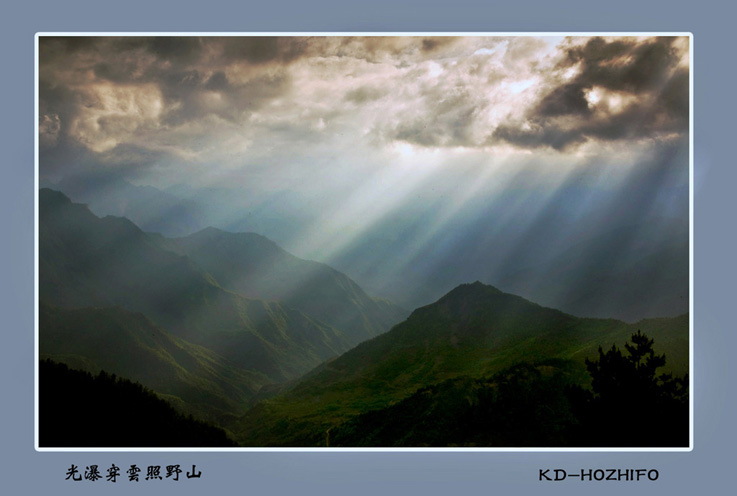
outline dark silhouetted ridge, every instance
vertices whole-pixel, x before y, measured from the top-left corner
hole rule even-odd
[[[65,365],[44,359],[39,366],[39,446],[44,447],[232,447],[237,446],[222,429],[180,414],[151,391],[136,383],[102,372],[94,376],[86,372],[70,369]]]

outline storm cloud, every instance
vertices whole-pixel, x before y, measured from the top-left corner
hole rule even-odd
[[[682,37],[626,38],[456,37],[447,36],[387,37],[231,37],[41,37],[39,45],[39,136],[42,174],[61,171],[60,159],[74,162],[69,150],[84,150],[77,161],[111,167],[152,168],[162,172],[169,167],[230,167],[279,159],[296,163],[329,150],[355,149],[383,160],[404,144],[417,151],[467,149],[506,154],[546,148],[564,154],[585,146],[590,152],[603,143],[674,139],[687,133],[689,102],[688,38]]]
[[[563,80],[548,89],[536,105],[531,106],[521,118],[501,125],[494,130],[488,142],[499,140],[521,147],[550,147],[556,150],[571,148],[588,141],[610,141],[656,139],[666,139],[681,136],[688,131],[689,78],[682,38],[665,37],[646,40],[624,39],[609,41],[596,37],[583,44],[568,48],[552,74],[552,81]]]

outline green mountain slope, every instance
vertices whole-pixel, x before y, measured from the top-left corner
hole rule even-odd
[[[330,430],[325,437],[325,443],[331,446],[394,447],[547,447],[575,446],[576,420],[571,404],[566,395],[566,387],[573,383],[578,372],[572,361],[552,360],[535,365],[519,364],[485,379],[460,377],[422,388],[403,400],[378,410],[372,410],[357,416]]]
[[[596,397],[577,383],[578,364],[570,360],[552,359],[534,364],[520,363],[486,378],[459,377],[421,388],[411,395],[386,407],[365,412],[313,436],[315,445],[351,447],[595,447],[685,447],[689,445],[689,430],[688,391],[680,387],[682,382],[663,379],[652,382],[643,377],[617,382],[618,388],[608,392],[624,396],[613,403],[600,388]]]
[[[110,177],[104,173],[89,173],[65,176],[58,184],[51,183],[48,187],[62,192],[76,202],[87,204],[93,213],[99,216],[110,215],[127,218],[146,231],[160,232],[168,236],[181,236],[195,232],[208,224],[203,206],[197,201],[183,199],[151,186],[140,186],[134,185],[118,177]]]
[[[303,260],[290,254],[268,239],[253,233],[229,233],[213,228],[208,228],[187,237],[175,239],[157,238],[164,248],[187,256],[214,277],[223,287],[248,297],[268,301],[279,301],[341,331],[350,343],[354,345],[384,332],[407,316],[405,312],[388,302],[371,298],[358,285],[345,275],[324,264]]]
[[[142,384],[167,397],[185,411],[212,421],[222,421],[224,415],[240,414],[260,388],[270,382],[264,375],[244,370],[208,349],[172,336],[154,324],[142,314],[129,312],[121,308],[89,308],[66,310],[41,304],[39,311],[40,330],[40,356],[93,373],[103,370]]]
[[[687,369],[688,341],[688,318],[650,320],[631,325],[616,320],[582,319],[540,306],[518,297],[478,283],[461,285],[435,303],[414,311],[410,317],[387,333],[362,344],[334,360],[327,362],[307,375],[283,395],[260,403],[246,414],[235,431],[241,442],[254,445],[309,445],[320,442],[325,432],[355,415],[382,408],[407,397],[419,389],[451,379],[464,377],[477,378],[487,377],[519,362],[533,363],[555,358],[573,361],[579,383],[586,380],[584,358],[596,355],[599,345],[606,347],[624,341],[639,328],[664,346],[656,349],[673,357],[670,368],[675,371]]]
[[[74,204],[63,194],[43,188],[39,193],[39,286],[41,302],[65,308],[80,308],[94,306],[119,306],[131,311],[141,312],[173,335],[208,348],[244,369],[263,374],[273,382],[281,382],[298,376],[350,347],[350,342],[335,329],[280,304],[253,300],[220,287],[213,278],[184,256],[162,249],[152,238],[126,219],[113,217],[97,218],[84,205]]]

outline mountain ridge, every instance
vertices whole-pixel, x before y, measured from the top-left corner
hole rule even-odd
[[[556,358],[573,363],[569,376],[586,381],[585,359],[596,356],[599,346],[607,347],[627,340],[638,327],[615,319],[580,318],[530,302],[523,298],[477,282],[459,286],[433,304],[415,310],[408,319],[386,333],[367,341],[312,370],[279,395],[259,403],[245,415],[233,430],[245,445],[300,445],[314,443],[314,436],[357,415],[373,410],[379,410],[410,396],[419,389],[453,379],[488,377],[517,363],[535,363]],[[683,317],[645,320],[638,323],[644,332],[654,338],[660,350],[676,358],[670,364],[670,370],[688,370],[688,318]]]
[[[98,306],[121,306],[131,311],[142,312],[175,336],[206,347],[245,368],[265,373],[277,382],[295,377],[330,357],[348,349],[349,345],[340,332],[297,311],[278,304],[250,299],[220,287],[209,274],[200,270],[185,256],[163,249],[149,236],[127,219],[111,217],[97,218],[85,207],[72,202],[63,194],[44,189],[39,192],[39,290],[41,300],[49,304],[68,308]]]
[[[383,333],[406,316],[406,312],[388,302],[370,297],[349,277],[327,265],[318,262],[300,259],[280,247],[274,241],[255,233],[230,233],[211,226],[189,236],[181,238],[156,237],[156,241],[165,249],[187,256],[210,274],[225,288],[248,297],[266,301],[277,301],[302,312],[341,331],[351,345]]]

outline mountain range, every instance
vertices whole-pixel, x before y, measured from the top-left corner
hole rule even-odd
[[[184,255],[210,274],[222,287],[247,297],[267,301],[278,301],[289,307],[300,311],[341,331],[351,346],[385,331],[392,325],[406,317],[406,312],[387,301],[369,297],[357,284],[344,274],[324,264],[303,260],[285,251],[272,241],[255,233],[231,233],[213,228],[208,228],[186,237],[172,239],[161,236],[156,238],[162,248]]]
[[[188,235],[207,226],[207,217],[202,204],[193,200],[184,199],[152,186],[137,186],[120,178],[97,174],[88,173],[84,175],[66,176],[56,183],[46,181],[41,185],[47,188],[63,192],[67,196],[77,202],[86,204],[93,213],[100,216],[126,217],[146,232],[157,232],[172,236]]]
[[[339,427],[355,416],[386,408],[409,397],[421,389],[455,379],[484,379],[520,363],[541,363],[558,360],[554,368],[548,363],[543,369],[563,368],[571,384],[586,384],[587,376],[584,364],[586,359],[595,357],[600,346],[608,347],[625,342],[638,328],[656,341],[658,351],[667,355],[669,370],[677,374],[688,373],[688,317],[650,319],[631,324],[611,319],[580,318],[532,303],[522,298],[477,282],[459,286],[435,303],[415,310],[409,318],[381,336],[365,342],[337,358],[328,361],[306,375],[278,396],[259,403],[232,428],[242,444],[286,446],[323,445],[325,432]]]
[[[230,273],[227,268],[238,262],[250,267],[249,256],[286,260],[289,267],[272,275],[264,274],[260,281],[279,280],[278,288],[294,287],[305,294],[334,295],[316,310],[320,318],[308,315],[278,299],[279,294],[261,295],[272,301],[258,300],[234,291],[241,287],[226,277],[224,286],[190,257],[165,248],[200,246],[196,242],[212,240],[213,230],[185,240],[165,240],[162,236],[145,233],[127,219],[110,216],[98,218],[85,205],[75,204],[59,192],[43,188],[39,193],[39,289],[41,305],[41,340],[43,353],[52,358],[69,355],[112,373],[130,373],[134,377],[147,377],[146,384],[159,385],[149,368],[156,368],[149,359],[139,364],[147,369],[145,376],[121,366],[106,349],[135,349],[142,353],[141,335],[148,338],[144,348],[162,360],[159,367],[171,373],[184,363],[196,363],[206,357],[211,363],[197,367],[205,370],[223,362],[241,378],[238,393],[221,404],[242,406],[262,385],[292,380],[325,360],[348,350],[356,342],[384,332],[403,312],[389,303],[371,299],[347,277],[327,267],[293,257],[266,240],[246,235],[227,235],[227,241],[235,243],[230,253],[238,259],[231,260],[216,251],[221,268],[211,263],[207,266],[221,277]],[[168,378],[171,388],[159,391],[182,398],[174,384],[181,379]],[[85,335],[96,333],[97,346],[88,346]],[[61,332],[73,325],[76,321],[79,332]],[[308,295],[294,302],[306,301],[305,308],[311,309]],[[245,246],[242,240],[255,243],[253,250]],[[99,331],[89,327],[94,322]]]
[[[180,238],[145,232],[125,217],[96,217],[85,205],[74,203],[60,191],[39,190],[39,337],[41,357],[94,373],[102,371],[142,383],[182,412],[224,427],[233,440],[244,446],[402,445],[469,444],[506,442],[533,445],[571,442],[569,419],[576,403],[563,399],[571,387],[591,388],[586,361],[597,356],[600,348],[623,343],[639,329],[655,340],[657,352],[667,355],[666,370],[679,376],[689,371],[689,315],[625,322],[621,320],[577,317],[478,282],[460,285],[433,303],[414,310],[410,316],[389,301],[369,297],[353,279],[326,265],[297,258],[267,238],[253,233],[231,233],[210,227]],[[483,425],[477,405],[496,411],[502,405],[525,409],[512,399],[524,397],[532,419],[544,414],[534,399],[553,390],[559,433],[541,440],[518,425],[506,439],[482,430],[452,434],[453,411],[462,411],[477,427]],[[414,426],[411,412],[418,407],[436,412]],[[510,429],[514,419],[496,417],[500,429]],[[511,381],[514,385],[505,396],[498,389]],[[425,432],[446,432],[428,437]]]
[[[349,277],[369,293],[386,298],[409,310],[433,302],[460,284],[476,280],[575,315],[603,318],[613,317],[632,323],[647,317],[675,316],[689,311],[689,233],[687,201],[654,207],[661,195],[688,199],[687,188],[672,186],[645,201],[637,191],[628,203],[606,188],[592,195],[590,190],[578,184],[593,180],[585,177],[573,178],[551,198],[510,185],[493,203],[482,197],[459,207],[442,195],[417,201],[374,221],[334,252],[312,251],[303,246],[305,227],[320,223],[321,199],[307,198],[288,190],[266,193],[242,188],[171,186],[163,190],[151,186],[135,185],[119,178],[89,174],[66,177],[49,187],[63,191],[75,201],[86,203],[96,215],[126,216],[146,232],[158,232],[169,238],[187,237],[211,225],[227,232],[253,231],[268,237],[289,251],[326,263]]]

